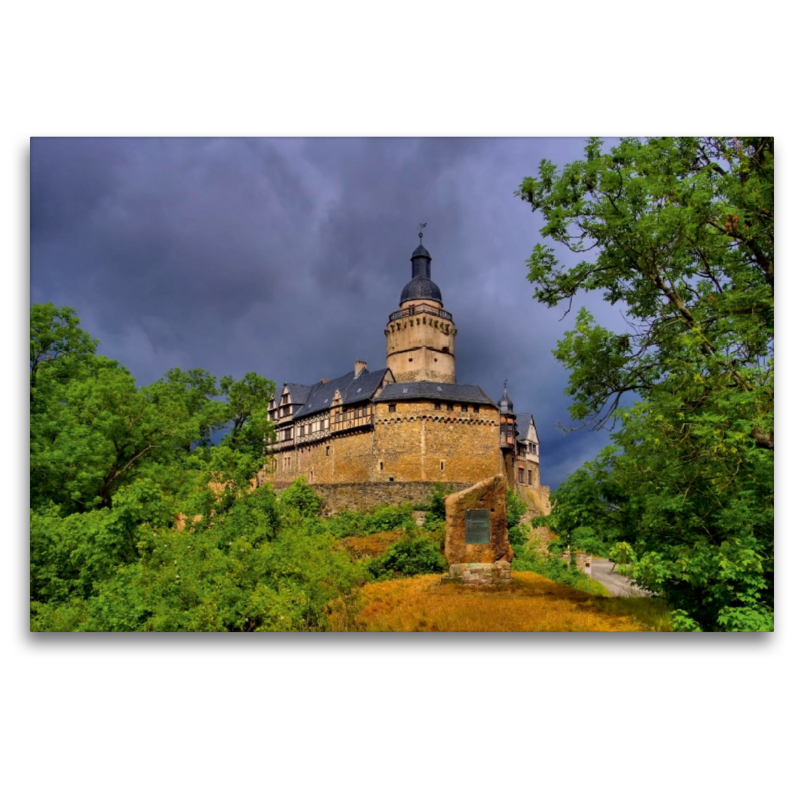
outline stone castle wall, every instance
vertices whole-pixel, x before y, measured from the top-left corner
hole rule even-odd
[[[419,400],[394,404],[397,411],[390,411],[390,404],[378,402],[375,407],[374,425],[357,429],[277,452],[274,459],[275,471],[264,478],[277,483],[287,483],[303,475],[315,487],[319,485],[405,482],[436,482],[472,484],[494,475],[501,469],[496,410],[490,407],[479,407],[479,411],[461,411],[458,403],[452,411],[436,409],[433,401]]]
[[[366,512],[383,505],[395,506],[404,503],[410,503],[415,506],[425,505],[429,501],[431,492],[437,482],[423,482],[350,483],[330,484],[314,484],[311,488],[325,500],[325,514],[332,514],[346,509],[356,511]],[[279,492],[288,487],[290,482],[274,481],[274,487]],[[458,483],[453,485],[453,491],[461,491],[469,485]]]

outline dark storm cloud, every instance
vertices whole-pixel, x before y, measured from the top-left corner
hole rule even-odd
[[[426,221],[425,242],[433,257],[432,273],[457,324],[457,369],[459,382],[476,383],[498,399],[505,378],[517,409],[534,413],[543,443],[543,481],[556,486],[568,472],[595,454],[606,441],[604,434],[560,434],[555,422],[570,423],[564,391],[567,377],[550,352],[573,319],[535,304],[525,267],[542,224],[513,193],[525,175],[534,174],[542,157],[563,164],[582,156],[583,140],[573,139],[33,139],[31,157],[31,300],[74,306],[85,328],[101,340],[101,351],[125,364],[142,384],[155,380],[170,367],[202,367],[218,375],[257,371],[277,381],[313,382],[351,371],[355,358],[365,358],[372,370],[385,365],[385,323],[410,275],[410,254],[417,244],[417,224]],[[586,302],[604,323],[620,328],[620,314],[592,297]]]

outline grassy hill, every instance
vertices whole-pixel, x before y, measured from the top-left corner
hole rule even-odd
[[[341,604],[334,606],[329,616],[332,630],[431,632],[536,632],[540,631],[601,632],[623,631],[632,632],[671,630],[668,611],[663,604],[650,598],[624,598],[598,597],[549,580],[533,573],[514,572],[512,584],[500,587],[482,588],[442,583],[440,575],[424,575],[369,584],[362,588],[357,609],[348,615]]]

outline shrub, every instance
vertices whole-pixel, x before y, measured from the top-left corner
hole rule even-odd
[[[286,510],[295,512],[304,519],[309,519],[318,516],[321,512],[325,501],[309,487],[305,478],[301,477],[294,481],[281,495],[281,505]]]
[[[572,565],[553,555],[543,556],[538,553],[526,548],[520,548],[512,562],[512,570],[523,572],[532,572],[553,581],[560,583],[594,594],[608,594],[602,586]]]
[[[445,506],[445,498],[450,494],[454,492],[454,486],[451,484],[447,484],[439,482],[435,484],[431,491],[427,506],[423,509],[427,511],[427,520],[436,521],[444,521],[446,517]]]
[[[368,568],[372,577],[376,579],[385,579],[397,576],[410,576],[422,574],[446,572],[447,564],[436,542],[425,536],[414,536],[408,535],[399,542],[391,546],[385,555],[372,561]]]
[[[329,533],[338,539],[354,536],[365,536],[375,533],[401,529],[410,532],[414,530],[415,524],[412,515],[412,510],[410,504],[404,504],[400,506],[382,506],[368,513],[345,510],[334,515],[329,519],[325,521],[325,526]]]
[[[521,497],[513,490],[509,488],[506,495],[507,507],[507,521],[509,540],[515,552],[523,550],[527,544],[528,532],[531,530],[529,526],[521,524],[521,520],[527,509],[527,507]]]

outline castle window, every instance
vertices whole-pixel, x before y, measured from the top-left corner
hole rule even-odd
[[[479,406],[477,405],[473,405],[473,412],[475,413],[479,413]]]
[[[389,477],[389,482],[394,482],[394,477]]]
[[[448,346],[444,346],[443,348],[443,352],[447,354],[449,354],[449,348]]]
[[[434,405],[434,410],[441,410],[441,403],[437,402]]]
[[[396,412],[396,404],[389,404],[389,408],[388,409],[390,413],[392,413]]]
[[[441,461],[440,464],[440,470],[444,471],[444,461]]]
[[[532,485],[532,470],[528,470],[528,485]]]
[[[469,408],[467,404],[462,404],[461,407],[461,411],[464,412],[468,412]]]
[[[452,403],[448,403],[447,406],[447,410],[449,411],[453,411],[454,409],[454,404]]]
[[[413,362],[413,358],[410,357],[408,360],[409,362]]]
[[[326,456],[330,456],[330,446],[326,446]]]
[[[382,471],[384,468],[384,463],[385,462],[381,461],[379,463],[379,471]]]
[[[519,467],[518,472],[518,481],[520,484],[524,483],[524,469]]]
[[[335,421],[336,423],[340,422],[340,418],[341,416],[339,412],[336,412],[335,415]]]

